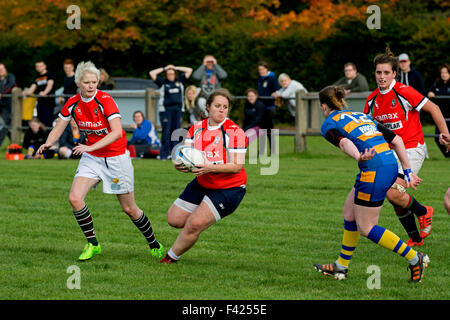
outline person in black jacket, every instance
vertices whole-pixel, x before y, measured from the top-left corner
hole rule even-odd
[[[444,64],[439,67],[439,76],[430,88],[427,95],[430,98],[434,98],[437,96],[447,96],[447,99],[437,99],[433,101],[438,105],[446,121],[447,126],[450,130],[450,67],[448,64]],[[450,158],[450,153],[446,152],[446,147],[439,143],[439,137],[435,137],[436,143],[441,151],[445,157]],[[438,136],[440,132],[436,126],[435,132]]]
[[[22,147],[27,151],[26,159],[33,159],[35,156],[37,151],[41,145],[45,143],[49,133],[46,131],[45,127],[41,121],[38,118],[34,117],[29,122],[29,129],[25,133]],[[47,159],[53,158],[55,154],[56,150],[52,148],[47,150],[43,153],[42,158]]]
[[[258,71],[259,75],[257,84],[258,94],[261,97],[270,97],[275,92],[280,89],[280,86],[274,72],[270,71],[268,63],[264,61],[260,61],[258,64]],[[273,119],[276,113],[275,98],[268,99],[263,99],[262,101],[265,106],[265,111],[262,122],[262,128],[267,130],[267,135],[269,142],[269,146],[272,150],[271,139],[271,131],[274,127]],[[263,142],[261,145],[262,146],[266,145]]]
[[[263,102],[258,99],[258,94],[256,89],[250,88],[246,92],[247,99],[244,106],[244,118],[242,128],[246,134],[248,138],[250,143],[257,138],[260,134],[260,130],[259,130],[262,126],[262,122],[265,110],[265,106]]]
[[[398,56],[400,72],[398,72],[397,81],[412,87],[416,90],[423,95],[426,95],[423,79],[419,71],[418,71],[412,67],[409,57],[406,53],[403,53]]]

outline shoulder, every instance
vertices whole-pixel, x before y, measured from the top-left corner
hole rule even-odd
[[[406,98],[407,98],[410,96],[421,95],[418,91],[411,86],[406,85],[399,82],[397,82],[394,86],[393,88],[396,93]]]
[[[236,123],[229,119],[228,119],[224,122],[223,127],[226,131],[229,130],[235,131],[242,130]]]
[[[81,100],[80,93],[78,93],[72,96],[66,101],[65,105],[68,106],[68,107],[78,103]]]
[[[367,97],[366,102],[366,103],[374,99],[379,93],[379,89],[378,88],[376,89]]]
[[[95,100],[96,99],[101,102],[114,102],[114,101],[110,94],[107,93],[101,90],[97,90],[97,92],[95,96]]]

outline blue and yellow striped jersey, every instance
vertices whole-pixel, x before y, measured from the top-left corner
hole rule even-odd
[[[330,136],[336,136],[336,134],[346,138],[352,141],[360,152],[364,152],[366,148],[375,148],[376,154],[371,160],[367,161],[359,162],[359,168],[375,168],[384,165],[397,163],[396,159],[393,153],[383,135],[383,133],[378,130],[378,127],[374,120],[368,115],[360,112],[354,112],[350,110],[336,110],[331,113],[324,122],[321,128],[321,134],[330,141]]]

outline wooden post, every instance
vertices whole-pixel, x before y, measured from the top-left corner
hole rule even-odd
[[[306,136],[307,124],[306,109],[305,100],[303,100],[305,93],[302,89],[296,92],[296,106],[295,129],[295,145],[294,152],[298,153],[306,151]]]
[[[21,136],[22,116],[22,89],[16,87],[12,89],[11,114],[11,144],[21,144]]]
[[[320,130],[320,104],[318,98],[316,99],[310,100],[310,121],[311,119],[310,125],[311,129],[316,130],[314,131]]]
[[[157,120],[156,122],[157,112],[157,107],[158,99],[155,98],[159,96],[159,92],[156,90],[152,88],[148,88],[145,92],[146,110],[146,118],[150,121],[156,126]]]

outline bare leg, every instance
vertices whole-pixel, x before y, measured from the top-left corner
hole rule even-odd
[[[191,248],[195,244],[198,239],[201,232],[205,230],[216,222],[215,218],[208,205],[203,201],[196,209],[187,219],[183,228],[173,245],[172,250],[176,256],[180,256]]]

